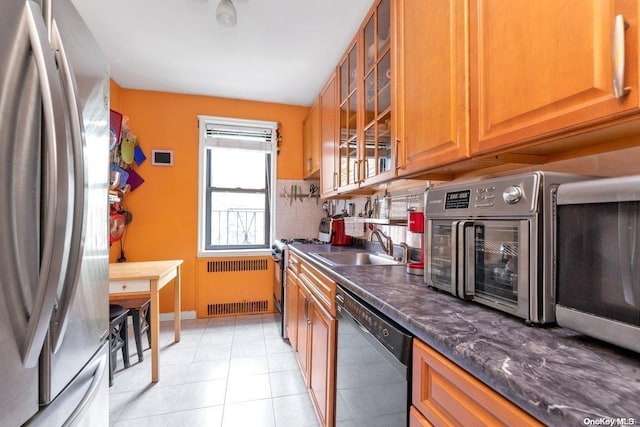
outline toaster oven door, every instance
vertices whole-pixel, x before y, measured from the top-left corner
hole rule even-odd
[[[527,219],[517,220],[485,220],[463,221],[457,224],[458,245],[461,249],[460,253],[458,291],[460,297],[473,300],[526,319],[530,319],[530,296],[530,255],[531,251],[529,231],[531,222]]]
[[[450,293],[456,295],[457,284],[456,279],[457,252],[455,246],[456,239],[457,221],[447,220],[430,220],[427,221],[427,228],[428,232],[424,233],[425,243],[424,241],[425,252],[426,272],[424,276],[425,282],[430,286]]]

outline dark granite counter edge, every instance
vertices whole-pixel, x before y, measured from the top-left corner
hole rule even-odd
[[[523,363],[515,367],[528,371],[527,376],[510,378],[509,356],[503,359],[486,358],[487,350],[477,352],[463,342],[466,331],[461,332],[461,338],[437,332],[437,326],[429,329],[426,325],[438,318],[418,312],[406,312],[386,300],[383,291],[368,282],[359,281],[359,276],[366,271],[376,271],[378,275],[386,275],[396,281],[402,282],[403,292],[413,292],[414,298],[437,299],[456,309],[448,315],[454,316],[473,329],[474,316],[485,317],[485,322],[491,322],[491,326],[506,332],[516,330],[520,333],[540,337],[548,341],[561,340],[558,351],[568,353],[575,349],[578,359],[584,347],[595,345],[589,339],[585,341],[581,335],[559,327],[541,328],[528,327],[520,320],[488,308],[465,302],[427,287],[419,276],[405,275],[403,266],[339,267],[329,267],[307,254],[308,252],[341,251],[354,250],[350,248],[322,247],[303,246],[293,247],[294,251],[330,277],[415,335],[494,390],[542,422],[552,425],[584,425],[584,417],[596,418],[599,414],[610,417],[633,417],[637,420],[640,415],[640,406],[636,403],[631,409],[634,413],[618,412],[624,403],[617,400],[610,411],[589,410],[589,402],[582,401],[571,404],[571,397],[564,398],[561,384],[558,391],[546,378],[547,385],[536,383],[535,378],[536,368]],[[535,344],[526,344],[533,360],[545,362],[545,357],[536,354]],[[486,346],[495,345],[485,340],[479,344]],[[621,360],[626,361],[629,353],[622,353]],[[634,385],[640,391],[640,378]],[[605,347],[604,354],[615,353]],[[514,343],[515,351],[523,351]],[[602,355],[588,355],[596,359]],[[639,361],[632,354],[631,361]],[[509,338],[496,336],[497,340]],[[631,370],[640,367],[639,362]],[[510,353],[501,348],[503,354]],[[440,318],[448,314],[440,313]],[[463,321],[462,316],[469,317]],[[465,313],[459,315],[458,310]],[[549,351],[548,345],[544,350]]]

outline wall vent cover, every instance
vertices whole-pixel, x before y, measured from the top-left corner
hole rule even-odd
[[[267,259],[242,259],[240,260],[214,261],[207,262],[207,272],[210,273],[227,272],[250,271],[266,271],[268,268],[268,263]]]
[[[248,301],[225,303],[208,304],[208,316],[244,314],[264,313],[268,311],[268,300],[257,300],[255,301]]]

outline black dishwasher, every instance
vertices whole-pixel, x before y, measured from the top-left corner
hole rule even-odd
[[[412,343],[412,336],[356,296],[339,286],[336,292],[337,320],[336,410],[336,425],[375,426],[407,426],[410,401],[410,374]]]

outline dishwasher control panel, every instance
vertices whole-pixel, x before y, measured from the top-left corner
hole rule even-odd
[[[345,312],[352,317],[361,328],[370,334],[394,355],[398,359],[402,361],[409,360],[411,350],[412,336],[401,330],[399,326],[394,325],[391,320],[385,319],[383,314],[376,312],[374,308],[366,306],[364,301],[359,301],[355,296],[342,289],[337,289],[336,296],[337,310],[342,313]]]

